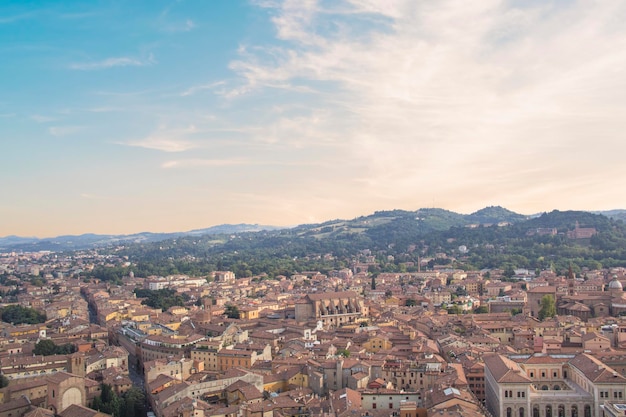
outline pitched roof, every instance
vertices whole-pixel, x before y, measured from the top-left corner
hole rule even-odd
[[[579,370],[590,380],[595,383],[613,383],[617,382],[624,383],[626,382],[626,378],[621,375],[616,371],[604,364],[596,358],[584,353],[578,355],[569,361],[569,364]]]
[[[518,382],[531,382],[519,365],[511,360],[499,354],[491,354],[485,355],[484,359],[485,365],[489,370],[497,382],[515,383]]]
[[[331,292],[325,293],[309,294],[306,296],[309,300],[314,301],[325,300],[345,298],[357,298],[358,296],[356,292],[352,291],[344,291],[342,292]]]
[[[58,414],[62,417],[93,417],[96,415],[108,415],[81,405],[73,404]]]

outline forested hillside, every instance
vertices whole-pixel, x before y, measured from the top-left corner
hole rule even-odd
[[[315,225],[305,225],[290,229],[221,235],[181,237],[156,243],[132,244],[116,249],[116,253],[126,255],[134,264],[134,272],[140,276],[182,273],[201,275],[214,270],[232,269],[238,276],[254,276],[264,274],[271,277],[309,270],[327,271],[345,267],[357,260],[364,261],[363,250],[373,255],[378,264],[374,271],[415,271],[418,261],[428,259],[429,265],[442,264],[465,269],[499,268],[509,271],[518,268],[564,271],[571,268],[579,274],[584,268],[595,269],[605,267],[626,266],[626,229],[623,222],[592,213],[575,211],[554,211],[530,219],[497,207],[488,210],[465,216],[439,209],[425,209],[413,212],[399,210],[382,212],[348,221],[337,220]],[[574,230],[577,224],[582,228],[594,228],[597,233],[589,239],[570,239],[566,232]],[[537,234],[538,229],[554,230],[556,234]],[[125,271],[118,271],[119,277]]]

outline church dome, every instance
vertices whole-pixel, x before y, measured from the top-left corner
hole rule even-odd
[[[617,276],[614,276],[612,281],[609,284],[609,289],[612,290],[623,290],[623,287],[621,283],[617,278]]]

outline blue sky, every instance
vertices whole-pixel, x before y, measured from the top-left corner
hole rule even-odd
[[[353,217],[384,209],[414,209],[434,206],[467,213],[489,205],[501,205],[524,214],[557,209],[599,209],[626,208],[623,191],[626,112],[626,9],[624,1],[479,1],[356,0],[154,1],[4,1],[0,6],[0,174],[3,196],[0,200],[0,236],[188,230],[217,224],[242,222],[287,225]]]

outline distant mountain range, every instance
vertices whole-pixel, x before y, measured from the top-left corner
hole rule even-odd
[[[485,225],[503,223],[515,224],[538,218],[539,214],[530,216],[519,214],[498,206],[491,206],[466,215],[442,209],[429,208],[412,211],[396,210],[376,212],[368,216],[363,216],[350,220],[333,220],[318,224],[307,224],[288,229],[274,226],[251,224],[225,224],[186,232],[166,233],[154,233],[146,232],[128,235],[109,235],[87,234],[75,236],[61,236],[43,239],[31,237],[8,236],[0,238],[0,251],[66,251],[114,246],[122,244],[158,242],[181,237],[220,235],[233,235],[252,232],[288,231],[294,236],[302,236],[319,238],[330,237],[344,237],[361,233],[366,231],[371,238],[380,237],[387,241],[393,241],[394,236],[402,237],[402,233],[411,230],[421,234],[434,231],[445,231],[453,227],[459,227],[475,224]],[[611,210],[590,212],[626,222],[626,210]]]
[[[107,247],[120,244],[156,242],[183,236],[197,236],[231,234],[275,230],[281,227],[253,224],[224,224],[202,229],[198,229],[185,232],[163,233],[157,233],[145,232],[128,235],[103,235],[95,234],[67,235],[50,238],[45,238],[10,236],[0,238],[0,251],[64,251],[85,249],[101,247]]]

